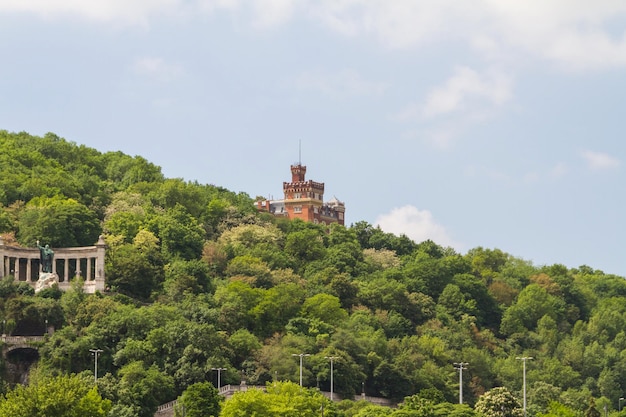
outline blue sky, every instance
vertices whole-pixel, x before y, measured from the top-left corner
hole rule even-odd
[[[346,203],[347,224],[363,220],[420,241],[428,238],[463,253],[474,247],[497,248],[538,265],[560,263],[570,267],[584,265],[626,277],[625,171],[626,147],[623,140],[626,100],[626,2],[618,1],[556,0],[552,1],[352,0],[0,0],[0,129],[42,135],[49,132],[99,150],[139,155],[162,167],[164,175],[218,185],[257,196],[281,198],[282,182],[290,179],[289,166],[300,158],[307,167],[307,178],[326,183],[326,199],[335,196]]]

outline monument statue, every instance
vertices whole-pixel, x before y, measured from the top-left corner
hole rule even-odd
[[[37,246],[40,252],[40,262],[42,266],[42,272],[47,273],[53,273],[53,264],[54,252],[47,243],[44,248],[40,244],[39,240],[37,240]]]

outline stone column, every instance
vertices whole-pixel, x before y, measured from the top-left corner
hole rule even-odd
[[[88,257],[87,260],[87,269],[85,279],[85,281],[89,281],[91,280],[92,266],[92,259],[94,258]]]
[[[18,257],[15,258],[14,272],[14,276],[19,282],[20,274],[20,261],[19,263],[20,258]]]
[[[104,280],[104,276],[105,254],[105,243],[102,235],[100,235],[98,241],[96,245],[97,250],[96,253],[96,263],[95,261],[96,272],[95,276],[96,280]]]
[[[26,270],[26,281],[28,282],[32,282],[31,276],[32,266],[31,268],[32,259],[28,258],[27,257]]]
[[[64,259],[64,282],[69,282],[69,278],[68,280],[69,274],[69,260],[66,256]]]

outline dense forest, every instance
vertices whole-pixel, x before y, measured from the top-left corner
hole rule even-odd
[[[187,406],[186,416],[315,416],[361,417],[386,416],[522,416],[523,364],[526,368],[527,416],[620,416],[626,390],[626,280],[586,266],[571,269],[559,264],[538,266],[498,249],[474,248],[463,254],[431,241],[420,242],[390,234],[361,220],[347,227],[289,221],[255,211],[252,197],[216,186],[163,177],[160,168],[141,157],[115,152],[103,153],[49,134],[43,137],[0,131],[0,232],[7,244],[33,247],[36,239],[55,247],[92,246],[102,234],[107,244],[105,293],[84,294],[80,281],[65,293],[53,288],[38,292],[8,276],[0,284],[0,312],[7,335],[29,323],[47,323],[55,329],[38,348],[40,357],[26,387],[3,381],[0,416],[153,416],[157,406],[177,398]],[[222,368],[221,384],[267,385],[267,393],[252,389],[223,402],[216,393],[216,368]],[[388,398],[400,406],[392,409],[352,400],[355,394]],[[333,391],[347,400],[332,403],[318,392],[331,390],[330,356],[333,360]],[[95,386],[92,349],[101,349]],[[458,405],[461,375],[464,405]],[[307,353],[301,368],[299,354]],[[460,376],[457,364],[466,363]],[[3,371],[10,365],[2,358]],[[304,388],[299,387],[301,369]]]

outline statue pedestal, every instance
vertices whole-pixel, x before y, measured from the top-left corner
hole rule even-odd
[[[39,279],[36,283],[35,290],[35,294],[42,290],[46,288],[52,288],[53,285],[59,283],[59,276],[55,273],[48,273],[44,272],[39,275]]]

